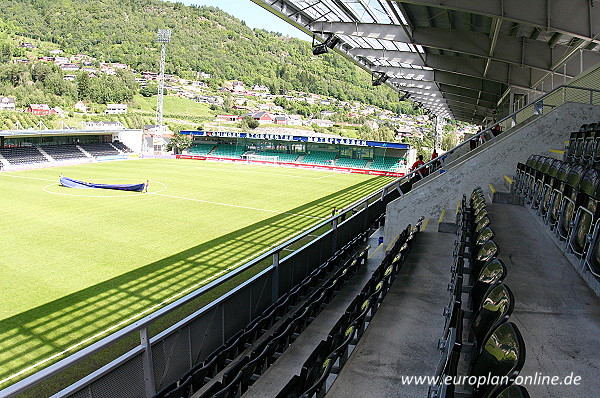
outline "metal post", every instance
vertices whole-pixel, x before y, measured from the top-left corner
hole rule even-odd
[[[583,49],[581,49],[579,50],[580,54],[580,75],[583,71]]]
[[[593,95],[594,91],[592,90],[589,91],[590,95],[590,105],[593,105]]]
[[[364,203],[364,214],[365,212],[364,219],[364,224],[363,231],[366,231],[369,226],[369,207],[368,198]],[[381,200],[383,201],[384,193]],[[383,190],[386,191],[388,190]]]
[[[272,287],[272,302],[276,302],[279,298],[279,281],[280,283],[279,266],[280,254],[281,253],[277,252],[273,254],[273,264]]]
[[[156,392],[153,367],[152,353],[151,349],[150,340],[147,327],[145,327],[140,330],[140,340],[141,344],[144,348],[142,359],[143,363],[143,368],[145,387],[146,395],[148,398],[154,396]]]
[[[337,231],[338,219],[337,217],[333,219],[332,224],[332,231],[333,229],[332,236],[332,253],[335,253],[337,250]]]
[[[566,84],[566,75],[567,77],[566,68],[566,61],[563,65],[563,84]]]

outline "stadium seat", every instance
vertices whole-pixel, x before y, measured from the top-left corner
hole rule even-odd
[[[550,158],[548,157],[543,160],[540,165],[538,161],[538,172],[536,175],[535,183],[533,189],[531,193],[531,208],[535,209],[539,208],[545,184],[548,177],[548,172],[552,165],[556,159]]]
[[[562,201],[567,181],[567,178],[571,169],[576,164],[572,163],[564,162],[560,167],[557,173],[555,182],[549,205],[549,209],[546,215],[545,220],[552,230],[554,229],[560,216]]]
[[[190,394],[191,382],[191,377],[187,377],[183,382],[175,382],[166,387],[153,396],[153,398],[188,398]]]
[[[485,341],[486,336],[500,324],[508,320],[514,308],[514,297],[510,289],[501,282],[497,282],[488,289],[481,301],[481,304],[474,316],[471,326],[477,349],[479,349],[482,342]]]
[[[579,185],[586,171],[585,165],[577,164],[570,169],[563,194],[563,196],[559,218],[555,231],[562,240],[566,240],[570,233],[576,210],[580,203],[580,192]]]
[[[474,255],[472,259],[471,270],[472,274],[477,275],[484,265],[491,259],[498,255],[498,248],[493,240],[489,240],[484,243]]]
[[[217,393],[223,389],[223,386],[221,382],[217,381],[208,388],[201,394],[194,398],[211,398]]]
[[[531,398],[526,388],[522,386],[513,384],[507,387],[503,385],[498,386],[491,390],[486,394],[484,398]]]
[[[471,295],[472,308],[477,309],[481,306],[482,299],[489,288],[494,284],[501,281],[506,277],[507,273],[506,267],[500,259],[494,257],[484,264],[480,271],[474,279]]]
[[[563,163],[561,160],[555,159],[551,164],[545,176],[544,184],[541,193],[539,197],[538,210],[538,214],[543,217],[545,217],[549,209],[552,196],[553,190],[559,187],[556,185],[560,182],[556,178],[558,171]]]
[[[600,198],[600,172],[595,169],[589,169],[582,178],[579,185],[581,193],[580,205],[577,208],[569,240],[569,248],[578,256],[583,256],[586,248],[586,242],[595,222],[599,219],[600,209],[598,209],[598,205]]]
[[[501,324],[493,331],[490,334],[483,344],[481,349],[472,360],[470,367],[469,376],[483,377],[496,376],[506,376],[510,382],[514,381],[523,367],[525,360],[525,344],[519,330],[515,324],[511,322],[506,322]],[[478,398],[483,397],[496,386],[489,384],[483,384],[475,387],[473,391],[473,398]]]

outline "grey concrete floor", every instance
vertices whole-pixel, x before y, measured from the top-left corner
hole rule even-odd
[[[433,375],[441,354],[437,349],[437,343],[443,332],[443,321],[442,312],[449,299],[447,288],[450,278],[450,271],[455,235],[437,232],[437,222],[430,222],[420,234],[400,273],[349,359],[334,382],[326,397],[331,398],[364,397],[426,397],[429,386],[402,385],[401,376],[408,375]]]
[[[496,234],[494,241],[498,244],[500,256],[509,270],[505,282],[514,293],[516,304],[511,320],[518,326],[523,335],[526,346],[526,362],[521,374],[533,376],[537,373],[547,376],[559,376],[561,380],[572,373],[581,377],[581,386],[526,385],[532,397],[600,397],[600,302],[564,255],[562,251],[550,237],[547,226],[540,225],[536,217],[523,207],[503,204],[490,204],[490,225]]]

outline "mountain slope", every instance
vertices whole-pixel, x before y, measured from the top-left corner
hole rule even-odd
[[[68,53],[85,53],[104,61],[123,62],[138,70],[157,70],[159,52],[156,40],[156,29],[169,28],[173,30],[172,42],[168,45],[167,72],[190,77],[197,71],[211,72],[215,85],[224,80],[239,79],[246,83],[267,85],[275,92],[292,89],[332,96],[342,100],[357,100],[399,112],[398,94],[388,87],[371,87],[369,75],[341,56],[333,53],[312,57],[310,43],[263,30],[252,30],[243,22],[216,8],[191,6],[154,0],[3,0],[0,4],[0,29],[40,40],[52,42]]]

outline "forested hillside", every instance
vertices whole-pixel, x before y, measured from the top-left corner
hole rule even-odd
[[[252,30],[243,22],[216,8],[191,6],[154,0],[1,0],[0,5],[0,61],[23,54],[23,49],[17,47],[12,38],[16,35],[54,44],[69,54],[84,53],[105,62],[118,62],[127,64],[138,71],[158,70],[159,50],[156,40],[156,29],[169,27],[174,32],[168,48],[167,72],[184,77],[195,77],[197,71],[210,72],[212,86],[218,85],[225,80],[239,79],[248,84],[267,85],[274,93],[291,89],[332,96],[341,100],[355,100],[400,112],[400,105],[407,107],[408,103],[398,103],[398,94],[386,86],[372,87],[369,75],[341,56],[332,53],[313,58],[310,43],[263,30]]]

